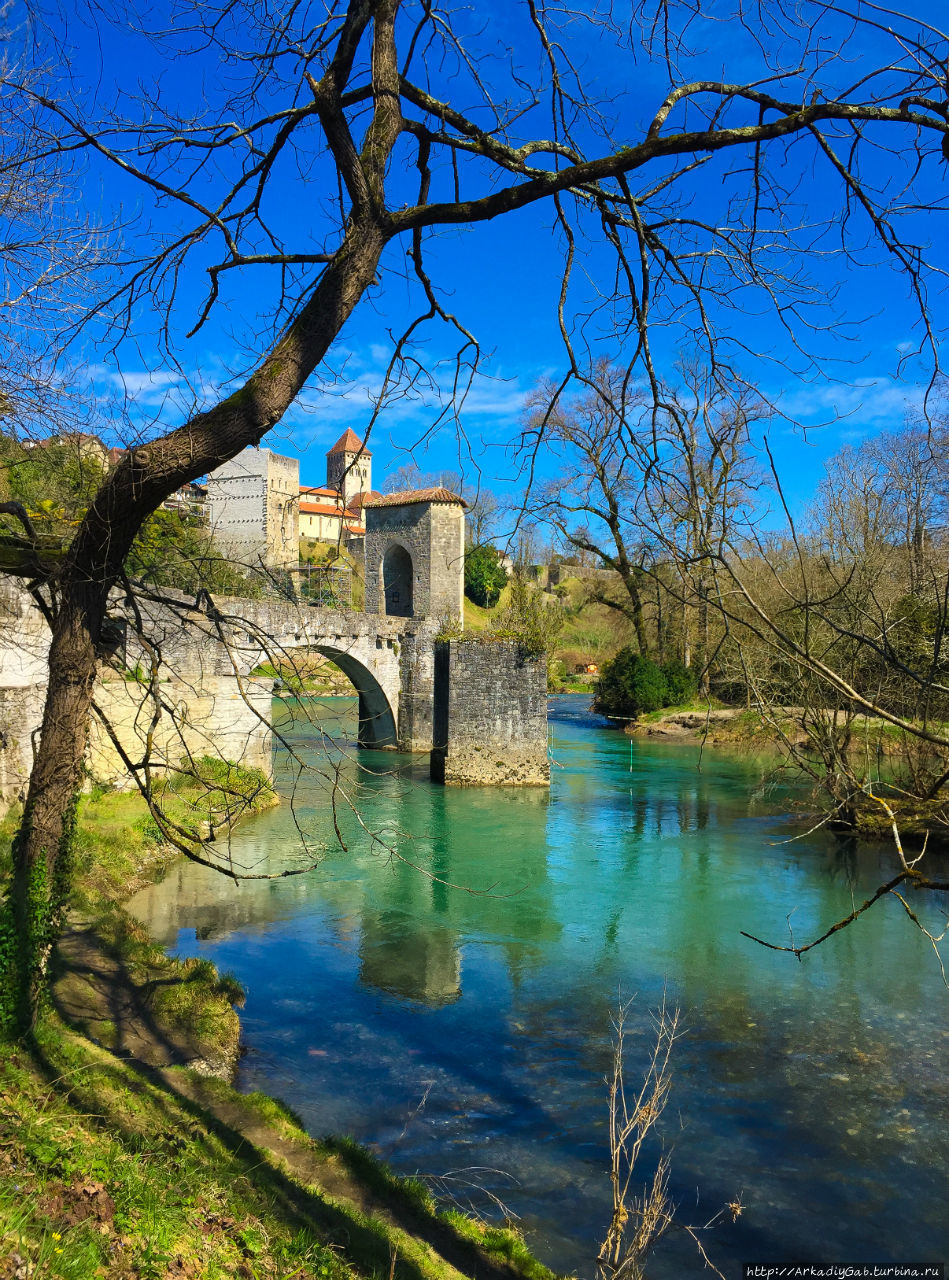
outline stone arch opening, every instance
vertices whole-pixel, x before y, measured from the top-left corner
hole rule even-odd
[[[381,567],[381,593],[384,604],[384,612],[387,616],[406,617],[413,617],[413,564],[411,554],[401,544],[393,543],[386,550]]]
[[[312,648],[332,661],[347,677],[358,695],[358,746],[369,749],[395,749],[398,745],[396,718],[387,695],[380,684],[364,664],[350,653],[327,645],[313,644]]]

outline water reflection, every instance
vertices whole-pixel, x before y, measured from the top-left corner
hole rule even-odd
[[[928,948],[898,910],[878,909],[800,964],[747,942],[742,928],[774,940],[809,937],[846,912],[889,868],[889,850],[847,847],[824,833],[783,845],[796,828],[772,810],[781,793],[762,789],[755,763],[676,746],[636,742],[596,729],[577,699],[554,703],[554,785],[551,793],[432,788],[417,762],[389,755],[347,756],[352,717],[336,725],[342,777],[367,826],[391,834],[393,855],[376,853],[353,816],[340,813],[349,853],[330,853],[311,876],[235,886],[189,865],[138,897],[134,907],[161,939],[235,970],[249,988],[242,1084],[286,1095],[315,1131],[347,1131],[376,1144],[406,1172],[485,1164],[518,1178],[485,1175],[490,1188],[521,1213],[541,1254],[559,1269],[589,1271],[608,1203],[602,1079],[608,1063],[610,1014],[619,993],[635,994],[629,1066],[642,1065],[650,1038],[650,1008],[666,993],[684,1008],[688,1034],[678,1045],[671,1122],[673,1193],[696,1221],[741,1193],[747,1210],[719,1232],[713,1248],[729,1275],[743,1261],[815,1257],[882,1262],[946,1256],[949,1236],[940,1205],[949,1162],[943,1146],[949,1001]],[[292,856],[297,827],[326,829],[327,786],[307,778],[290,806],[259,816],[240,830],[235,852],[276,865]],[[650,1273],[661,1279],[694,1270],[694,1259],[673,1240]],[[297,751],[308,751],[313,731],[288,709],[285,732]],[[426,1109],[407,1123],[426,1092]]]

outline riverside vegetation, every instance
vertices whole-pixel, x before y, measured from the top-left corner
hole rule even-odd
[[[439,1212],[424,1184],[398,1179],[366,1152],[343,1140],[314,1141],[284,1105],[262,1094],[240,1095],[228,1083],[238,1056],[240,984],[205,961],[170,958],[120,905],[125,897],[160,875],[177,852],[166,845],[140,796],[94,787],[80,800],[68,924],[52,960],[51,996],[29,1038],[0,1050],[0,1274],[13,1280],[44,1276],[84,1280],[95,1276],[163,1280],[167,1277],[326,1280],[383,1275],[438,1280],[456,1276],[549,1278],[512,1230],[485,1227],[455,1212]],[[197,790],[186,773],[168,781],[166,801],[178,822],[213,823],[216,803],[240,788],[255,812],[277,800],[256,772],[229,765],[218,789]],[[21,816],[14,806],[0,824],[2,877],[9,877],[11,843]]]
[[[738,634],[719,633],[703,679],[701,651],[682,647],[682,634],[675,629],[675,599],[655,587],[652,610],[644,613],[651,642],[646,654],[639,651],[633,625],[617,605],[621,592],[619,579],[598,579],[593,587],[583,576],[562,577],[554,593],[535,593],[562,611],[547,661],[550,692],[589,692],[595,711],[625,723],[626,733],[754,751],[769,759],[772,770],[786,769],[811,784],[811,812],[869,839],[891,838],[892,822],[871,793],[883,795],[905,833],[945,845],[949,826],[942,741],[949,735],[949,717],[944,694],[944,628],[937,610],[900,597],[882,628],[882,651],[868,658],[869,642],[851,656],[851,678],[858,681],[877,674],[880,707],[877,714],[826,686],[799,662],[772,658],[768,681],[761,675],[764,647],[759,639],[738,643]],[[481,609],[466,599],[465,624],[470,629],[490,628],[495,610]],[[590,661],[600,666],[597,676],[575,675],[574,666]],[[912,627],[915,650],[906,657]],[[889,566],[898,584],[898,567]]]

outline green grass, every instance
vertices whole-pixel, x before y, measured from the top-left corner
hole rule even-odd
[[[155,1070],[113,1054],[109,1047],[127,1048],[128,1024],[113,1021],[108,997],[82,1005],[89,965],[112,966],[147,1009],[147,1021],[161,1043],[183,1040],[207,1060],[236,1043],[239,1027],[232,1006],[244,996],[237,982],[205,960],[168,957],[118,904],[133,885],[149,878],[168,858],[139,796],[96,788],[81,800],[76,897],[86,931],[75,931],[60,948],[53,1008],[44,1014],[29,1045],[0,1046],[0,1275],[123,1280],[265,1280],[457,1280],[461,1274],[491,1280],[502,1274],[552,1280],[515,1233],[438,1211],[425,1183],[400,1179],[363,1149],[344,1139],[323,1143],[309,1139],[293,1109],[263,1094],[240,1095],[225,1082],[178,1067]],[[0,874],[9,872],[11,840],[20,815],[12,810],[0,822]],[[61,1019],[55,1008],[69,1009],[72,1026]]]
[[[713,697],[707,700],[694,699],[687,703],[671,705],[656,711],[642,714],[638,718],[638,722],[642,724],[657,723],[667,717],[682,714],[704,715],[709,709],[715,710],[725,708],[725,704]]]
[[[511,589],[509,584],[503,588],[495,605],[490,608],[479,606],[465,596],[463,618],[465,631],[480,631],[488,629],[494,626],[498,616],[510,602]]]
[[[438,1213],[424,1184],[400,1179],[353,1142],[319,1143],[308,1138],[279,1102],[256,1095],[242,1096],[219,1080],[200,1080],[184,1069],[146,1076],[47,1017],[29,1049],[0,1050],[0,1268],[32,1265],[30,1274],[84,1280],[101,1276],[157,1280],[169,1277],[320,1280],[388,1280],[449,1280],[461,1274],[488,1276],[500,1262],[511,1277],[551,1280],[551,1273],[534,1259],[514,1230],[477,1223],[456,1212]]]
[[[279,798],[262,770],[241,765],[213,756],[205,755],[181,762],[183,767],[155,785],[155,799],[171,820],[200,838],[201,832],[209,826],[232,825],[243,817],[262,811],[279,803]]]
[[[81,1279],[110,1275],[162,1280],[167,1276],[223,1277],[288,1276],[343,1280],[355,1271],[329,1241],[281,1204],[279,1176],[254,1176],[259,1153],[241,1145],[206,1113],[169,1087],[148,1081],[128,1066],[49,1022],[39,1032],[34,1051],[9,1053],[0,1058],[0,1258],[17,1254],[34,1268],[30,1274]]]
[[[137,792],[119,792],[96,787],[81,797],[75,849],[75,875],[74,906],[84,912],[94,912],[104,904],[126,896],[137,885],[156,879],[163,868],[178,853],[161,843],[160,835],[143,799]],[[0,822],[0,883],[9,876],[12,840],[18,827],[22,811],[18,804],[9,808]]]
[[[501,1227],[483,1223],[457,1211],[449,1210],[442,1214],[443,1219],[449,1222],[459,1234],[476,1243],[493,1255],[508,1262],[517,1273],[532,1280],[552,1280],[553,1273],[534,1258],[518,1232],[510,1226]]]

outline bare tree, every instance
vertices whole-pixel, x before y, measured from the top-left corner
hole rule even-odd
[[[819,489],[817,516],[831,545],[839,551],[856,538],[861,545],[850,548],[852,554],[869,553],[873,546],[891,552],[901,546],[908,590],[914,594],[924,590],[929,576],[927,562],[933,539],[945,527],[949,497],[949,469],[946,464],[944,431],[920,424],[880,433],[855,446],[847,446],[826,465],[826,476]]]
[[[588,599],[621,612],[631,622],[640,652],[647,656],[653,648],[645,618],[646,564],[652,562],[652,547],[648,529],[637,518],[637,507],[653,449],[651,417],[643,388],[631,384],[629,372],[603,362],[598,363],[583,394],[574,401],[566,401],[557,386],[545,384],[532,396],[521,444],[522,451],[533,452],[539,437],[563,459],[564,473],[529,493],[526,505],[532,517],[549,526],[563,544],[613,570],[622,589],[619,595],[594,587]]]
[[[237,3],[185,11],[165,37],[195,61],[194,91],[204,93],[199,61],[206,50],[228,91],[191,118],[153,94],[132,114],[101,119],[17,76],[6,81],[21,102],[43,110],[32,127],[32,153],[81,152],[178,216],[125,274],[112,296],[113,342],[120,343],[152,309],[170,348],[177,340],[181,282],[198,266],[207,273],[208,293],[187,331],[198,332],[239,272],[278,283],[255,296],[254,358],[231,394],[199,405],[186,421],[132,448],[106,479],[62,556],[44,557],[28,524],[22,529],[23,564],[44,600],[52,629],[48,692],[40,741],[17,845],[6,929],[17,939],[5,988],[17,990],[11,1026],[28,1025],[40,989],[52,925],[63,896],[73,814],[110,595],[141,523],[168,495],[267,435],[327,356],[355,307],[407,260],[421,307],[397,340],[372,418],[421,376],[414,345],[425,321],[443,321],[458,337],[453,413],[477,363],[479,345],[441,299],[426,268],[426,241],[438,228],[481,224],[544,202],[565,245],[561,317],[576,376],[569,314],[571,267],[588,233],[613,253],[613,281],[600,300],[635,341],[648,392],[660,399],[648,333],[654,316],[685,323],[727,368],[728,334],[715,338],[713,311],[746,306],[745,290],[774,303],[780,323],[808,328],[807,309],[818,292],[799,267],[814,236],[785,216],[789,183],[811,181],[812,162],[837,183],[845,251],[866,264],[865,227],[882,255],[905,273],[922,306],[926,261],[900,240],[889,212],[905,199],[903,155],[911,155],[920,204],[929,204],[931,161],[949,153],[945,84],[946,37],[929,24],[868,8],[854,17],[827,1],[722,12],[760,64],[752,83],[679,73],[690,57],[683,41],[698,1],[637,3],[628,26],[599,10],[591,19],[597,38],[656,61],[669,87],[636,121],[615,125],[589,97],[568,46],[576,12],[569,4],[518,4],[519,36],[534,38],[538,55],[515,65],[480,32],[426,0],[332,0],[323,8],[260,9]],[[270,221],[277,183],[304,174],[310,186],[304,200],[317,222],[302,235]],[[877,190],[860,179],[859,155],[888,139],[901,153],[885,159],[893,178]],[[735,215],[708,220],[689,209],[693,191],[707,190],[713,172]],[[851,63],[824,51],[855,48],[868,33],[876,59],[853,85]]]
[[[693,361],[679,364],[679,386],[662,386],[660,408],[642,386],[632,384],[630,371],[601,362],[592,373],[585,393],[570,403],[551,386],[539,389],[530,410],[522,448],[533,448],[532,432],[543,430],[548,445],[562,458],[563,473],[554,480],[538,487],[528,501],[530,510],[555,530],[563,542],[616,574],[618,593],[599,583],[589,590],[588,599],[622,612],[632,624],[640,653],[665,652],[671,625],[668,606],[675,602],[678,611],[680,657],[686,666],[695,666],[703,693],[707,693],[712,646],[710,600],[714,592],[711,565],[748,515],[758,478],[749,438],[750,426],[764,413],[757,399],[743,385],[727,392]],[[670,590],[669,571],[680,581],[677,591]],[[647,608],[653,600],[652,617],[647,619]]]

